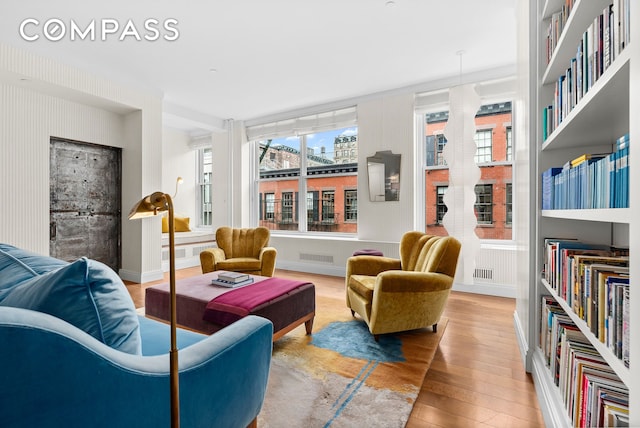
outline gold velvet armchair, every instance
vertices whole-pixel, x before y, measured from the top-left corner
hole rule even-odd
[[[210,248],[203,250],[200,254],[201,267],[203,273],[221,270],[240,272],[270,277],[274,274],[277,250],[272,247],[268,247],[270,236],[270,230],[264,227],[250,228],[241,228],[221,227],[216,230],[216,238],[217,248]]]
[[[366,255],[350,257],[347,262],[346,283],[346,302],[353,315],[357,313],[362,317],[377,341],[379,334],[398,332],[431,326],[435,333],[449,295],[455,274],[461,245],[459,241],[452,237],[441,237],[429,235],[416,231],[404,233],[400,243],[400,259]]]

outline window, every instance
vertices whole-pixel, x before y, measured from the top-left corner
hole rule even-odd
[[[475,162],[478,164],[483,163],[487,163],[492,161],[492,130],[480,130],[476,132],[474,139],[476,143],[477,147],[475,158]]]
[[[267,193],[266,195],[265,193],[265,211],[264,209],[265,214],[264,219],[268,221],[274,221],[275,219],[275,194],[271,193]]]
[[[259,168],[259,176],[257,184],[259,200],[271,198],[275,207],[275,221],[269,221],[267,214],[261,219],[259,224],[274,230],[350,233],[357,233],[357,191],[347,192],[357,187],[358,161],[357,140],[358,136],[354,108],[348,109],[352,114],[353,126],[318,129],[317,124],[341,116],[340,111],[323,114],[308,120],[302,118],[247,128],[247,134],[255,145]],[[306,215],[298,216],[298,209],[306,210]],[[304,200],[299,201],[298,195],[306,195]],[[305,131],[305,124],[315,126]],[[264,138],[263,135],[271,135],[276,138]]]
[[[512,183],[507,183],[505,189],[505,207],[506,211],[505,216],[505,224],[508,226],[512,226],[513,207],[512,206]]]
[[[446,166],[446,162],[443,156],[443,150],[445,145],[447,141],[443,134],[441,133],[434,135],[429,135],[426,137],[427,145],[427,166]]]
[[[322,219],[323,223],[333,223],[335,220],[335,191],[331,190],[332,191],[322,191]]]
[[[198,161],[199,167],[197,185],[199,191],[197,197],[197,202],[199,207],[198,220],[198,226],[208,226],[212,225],[212,205],[211,190],[212,168],[212,149],[198,149]]]
[[[282,223],[292,223],[294,220],[293,212],[294,214],[294,196],[293,192],[283,192],[282,195],[282,220],[281,218]]]
[[[344,198],[345,202],[344,213],[345,211],[345,222],[357,222],[357,190],[345,190],[345,194]]]
[[[436,224],[441,225],[444,216],[447,212],[447,207],[444,202],[444,195],[447,189],[447,186],[437,186],[436,215]]]
[[[317,223],[319,219],[319,191],[312,191],[307,193],[307,219],[308,225],[313,225]]]
[[[512,182],[512,165],[510,165],[511,148],[512,102],[497,102],[481,105],[475,116],[476,132],[474,138],[476,145],[475,158],[480,170],[480,183],[492,183],[481,196],[482,202],[475,204],[475,212],[478,219],[478,225],[475,230],[477,236],[481,239],[512,240],[511,218],[502,207],[508,205],[506,184]],[[446,144],[453,144],[444,137],[444,130],[449,120],[448,103],[448,90],[418,95],[416,102],[421,110],[418,117],[423,133],[421,137],[424,144],[424,216],[425,231],[432,235],[445,235],[449,233],[441,222],[448,209],[460,211],[461,207],[447,207],[443,201],[444,192],[451,183],[449,167],[443,156],[443,150]],[[498,211],[493,210],[493,206],[501,207]]]
[[[506,161],[512,161],[513,159],[513,155],[512,150],[513,152],[512,137],[512,126],[511,128],[510,126],[506,128]]]
[[[493,224],[493,186],[490,184],[475,185],[476,201],[474,207],[478,224]]]

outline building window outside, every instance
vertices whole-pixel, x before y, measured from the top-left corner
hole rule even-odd
[[[447,207],[444,202],[444,195],[448,187],[449,186],[437,186],[436,191],[437,191],[436,210],[436,224],[441,225],[444,216],[447,212]]]
[[[198,149],[198,161],[199,167],[197,184],[198,190],[198,194],[197,198],[199,209],[198,226],[212,226],[212,202],[211,191],[212,169],[212,149]]]
[[[511,161],[513,160],[513,156],[512,133],[512,126],[511,128],[510,126],[506,128],[506,161]]]
[[[513,209],[512,202],[512,183],[507,183],[505,187],[505,207],[506,211],[505,218],[505,225],[512,226]]]
[[[446,166],[446,162],[443,156],[443,150],[445,146],[447,141],[443,134],[439,133],[441,134],[429,135],[426,138],[427,150],[427,161],[426,166]]]
[[[271,193],[267,193],[264,198],[265,202],[265,211],[264,209],[265,214],[264,219],[270,221],[274,221],[275,217],[275,194]]]
[[[331,190],[332,191],[322,191],[322,221],[326,223],[333,223],[335,220],[335,191]]]
[[[285,223],[289,223],[293,222],[294,218],[293,214],[294,210],[294,196],[293,192],[282,192],[282,222]]]
[[[345,197],[344,195],[345,205],[344,209],[345,215],[345,221],[353,222],[357,222],[357,190],[345,190]]]
[[[492,162],[492,130],[480,130],[476,132],[474,139],[476,143],[477,147],[475,158],[476,164]]]
[[[493,224],[493,186],[490,184],[475,185],[476,201],[474,206],[478,224]]]

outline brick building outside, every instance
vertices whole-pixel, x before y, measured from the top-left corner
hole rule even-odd
[[[476,116],[476,143],[478,147],[476,154],[476,161],[480,168],[481,176],[476,188],[476,200],[475,211],[478,222],[476,233],[480,239],[512,240],[512,160],[513,152],[511,126],[512,117],[510,101],[482,106]],[[442,150],[447,141],[442,134],[448,118],[448,112],[425,114],[425,131],[427,147],[427,165],[425,173],[426,218],[426,231],[430,234],[443,236],[448,234],[442,223],[442,218],[447,210],[442,201],[443,196],[449,181],[449,171],[442,156]]]

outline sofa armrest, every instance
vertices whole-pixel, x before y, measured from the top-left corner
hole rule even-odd
[[[261,261],[261,275],[263,276],[272,277],[274,273],[275,269],[276,260],[277,252],[276,248],[272,247],[263,247],[260,252],[259,257]]]
[[[169,354],[149,357],[128,354],[112,349],[68,323],[44,313],[0,306],[0,341],[6,349],[0,355],[0,363],[3,368],[3,386],[0,390],[0,410],[4,427],[33,426],[61,427],[78,426],[106,427],[121,426],[152,427],[168,427],[170,423]],[[233,426],[247,426],[255,419],[261,408],[267,384],[272,350],[272,324],[264,318],[248,316],[201,341],[179,351],[180,416],[182,425],[190,427]]]
[[[359,255],[361,256],[352,256],[347,259],[347,265],[346,278],[347,282],[351,275],[362,275],[375,276],[382,272],[390,270],[402,270],[401,261],[398,259],[381,256]]]
[[[202,272],[205,273],[212,272],[216,270],[216,264],[221,261],[225,260],[226,258],[224,251],[220,248],[208,248],[200,252],[200,259]]]

